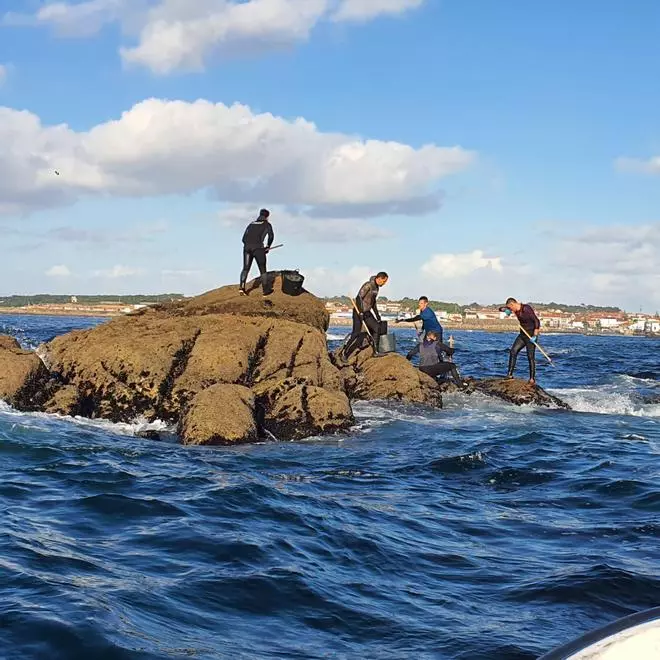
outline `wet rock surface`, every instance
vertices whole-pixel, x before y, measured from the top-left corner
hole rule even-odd
[[[447,393],[459,391],[466,394],[477,392],[517,405],[532,405],[570,410],[570,406],[560,399],[549,393],[539,386],[531,384],[527,381],[517,379],[497,378],[489,379],[467,379],[465,388],[459,389],[454,383],[444,383],[440,386],[442,391]]]

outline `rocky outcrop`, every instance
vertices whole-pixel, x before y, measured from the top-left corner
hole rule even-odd
[[[1,335],[0,340],[0,398],[6,401],[15,407],[27,411],[38,410],[45,396],[50,375],[42,362],[35,352],[23,350],[18,342],[12,337]]]
[[[352,354],[348,361],[342,358],[340,350],[335,351],[332,356],[333,363],[338,367],[345,389],[351,398],[363,400],[395,400],[426,405],[433,407],[442,407],[442,393],[437,381],[421,372],[402,356],[397,353],[390,353],[374,358],[372,348],[366,347]]]
[[[506,401],[515,405],[534,405],[544,407],[551,407],[571,410],[569,405],[537,385],[533,385],[526,381],[517,379],[497,378],[480,380],[469,378],[466,382],[466,387],[460,390],[463,394],[471,394],[476,392]],[[460,391],[454,383],[442,383],[441,390],[446,393]]]
[[[357,383],[354,391],[356,398],[371,400],[376,399],[391,399],[429,405],[436,407],[442,407],[442,399],[441,392],[435,380],[417,369],[401,355],[394,353],[376,358],[372,358],[363,363],[357,373]]]
[[[250,389],[238,385],[216,384],[198,393],[192,400],[179,424],[179,434],[184,444],[197,445],[225,445],[252,442],[258,440],[258,431],[255,419],[255,398]]]
[[[133,422],[138,416],[148,422],[163,420],[176,427],[185,444],[238,444],[266,437],[288,440],[342,431],[354,424],[350,398],[389,399],[441,406],[439,386],[398,355],[373,358],[370,350],[358,352],[347,365],[329,356],[325,333],[329,318],[322,301],[305,291],[296,296],[283,295],[280,278],[274,278],[272,295],[263,298],[260,289],[242,297],[236,286],[224,287],[195,298],[144,309],[87,330],[68,333],[40,346],[36,352],[22,351],[14,340],[0,337],[0,395],[19,409],[106,419],[116,422]]]

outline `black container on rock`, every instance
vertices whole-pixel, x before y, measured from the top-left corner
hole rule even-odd
[[[381,335],[379,339],[378,353],[390,353],[396,351],[396,338],[394,333],[390,333],[385,335]]]
[[[302,294],[304,278],[298,271],[282,271],[282,292],[287,295],[296,296]]]

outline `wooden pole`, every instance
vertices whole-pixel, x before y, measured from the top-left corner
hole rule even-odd
[[[551,359],[543,349],[538,343],[535,343],[536,346],[540,351],[546,358],[553,367],[555,366]],[[521,326],[520,327],[521,331],[531,340],[532,338],[528,332]]]

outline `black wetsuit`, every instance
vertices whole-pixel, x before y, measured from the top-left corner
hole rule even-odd
[[[349,339],[343,350],[344,356],[347,359],[352,353],[362,342],[365,338],[362,328],[362,320],[366,324],[374,344],[374,351],[378,351],[380,334],[379,329],[379,324],[381,317],[376,305],[376,301],[379,291],[379,287],[375,280],[375,275],[361,287],[356,298],[355,303],[359,311],[353,310],[353,325],[351,334]]]
[[[406,357],[409,361],[416,354],[420,354],[419,370],[428,375],[434,378],[442,376],[450,375],[455,384],[462,386],[462,381],[455,364],[443,361],[443,354],[453,355],[454,350],[447,345],[437,340],[431,341],[424,339],[413,347]]]
[[[529,366],[530,379],[535,380],[536,373],[535,358],[536,345],[530,341],[529,337],[521,330],[519,335],[515,340],[510,350],[508,370],[508,376],[513,376],[516,364],[518,354],[524,348],[526,348]],[[523,304],[519,312],[514,312],[521,326],[533,338],[535,330],[540,329],[540,322],[533,308],[527,304]]]
[[[246,228],[242,241],[244,245],[243,252],[243,268],[240,278],[240,289],[245,290],[246,281],[251,267],[255,259],[261,275],[262,289],[266,294],[267,282],[266,249],[271,247],[274,239],[274,234],[272,226],[265,215],[258,218]],[[266,237],[269,239],[265,248],[263,242]]]

